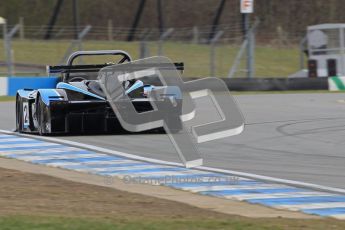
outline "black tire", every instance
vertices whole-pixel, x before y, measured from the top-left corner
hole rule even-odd
[[[18,94],[16,97],[16,131],[18,132],[22,132],[23,130],[23,120],[22,101],[20,96]]]
[[[40,94],[37,98],[36,103],[36,113],[38,126],[37,128],[39,135],[45,135],[49,134],[49,132],[46,128],[47,123],[49,115],[49,109],[42,100],[40,96]]]

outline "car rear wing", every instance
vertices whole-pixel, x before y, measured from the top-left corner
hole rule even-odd
[[[69,73],[94,72],[98,72],[103,68],[110,66],[117,65],[113,63],[110,64],[104,64],[82,65],[67,65],[51,66],[47,66],[47,74],[49,75],[55,73]],[[150,68],[157,68],[162,69],[171,68],[171,64],[158,63],[156,64],[134,64],[132,68],[131,66],[130,69],[127,64],[126,67],[124,67],[123,71],[136,71],[145,69]],[[182,71],[184,70],[184,64],[185,63],[182,62],[178,63],[174,63],[176,69]],[[121,65],[117,66],[117,70],[121,70]]]

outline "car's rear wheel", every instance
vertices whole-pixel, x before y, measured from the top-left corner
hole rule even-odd
[[[36,103],[36,112],[38,127],[38,131],[40,135],[46,135],[50,133],[50,131],[48,125],[48,117],[49,109],[46,105],[42,100],[40,96],[38,96]]]
[[[22,102],[21,98],[18,94],[16,97],[16,131],[20,132],[22,131],[23,123],[23,119]]]

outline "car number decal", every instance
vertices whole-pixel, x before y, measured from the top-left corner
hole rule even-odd
[[[29,125],[29,107],[28,102],[23,102],[23,125],[24,127],[28,127]]]

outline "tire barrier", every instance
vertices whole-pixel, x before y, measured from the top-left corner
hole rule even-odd
[[[256,79],[225,79],[225,83],[226,82],[230,90],[237,91],[276,91],[299,90],[328,90],[328,82],[327,78],[289,78],[291,79],[285,78],[270,78],[262,79],[258,78]]]

